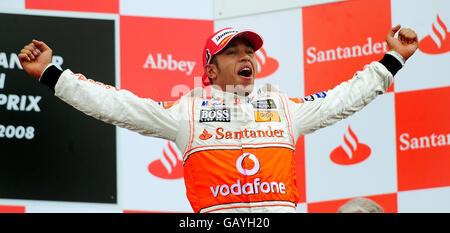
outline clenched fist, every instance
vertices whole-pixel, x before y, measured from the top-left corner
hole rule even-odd
[[[389,49],[395,51],[401,55],[402,55],[405,60],[406,60],[411,56],[412,56],[417,49],[419,44],[418,41],[418,37],[416,33],[411,29],[407,28],[404,28],[400,30],[401,26],[397,25],[390,30],[386,38],[386,41],[389,47]],[[399,31],[398,36],[398,38],[395,38],[395,33],[396,35],[397,31]]]
[[[18,56],[21,64],[24,70],[29,74],[37,78],[39,78],[46,67],[51,63],[52,55],[52,51],[43,41],[32,40],[32,43],[28,44],[23,48]]]

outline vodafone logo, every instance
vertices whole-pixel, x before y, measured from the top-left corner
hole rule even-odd
[[[356,135],[352,130],[350,126],[348,126],[348,131],[351,140],[344,134],[344,139],[345,145],[342,145],[336,148],[331,152],[330,157],[331,161],[339,165],[353,165],[362,162],[367,159],[371,155],[371,151],[370,147],[365,144],[360,143]]]
[[[181,157],[172,144],[168,141],[167,147],[163,149],[163,157],[150,163],[148,166],[148,171],[153,175],[159,178],[166,179],[176,179],[183,178],[183,162]]]
[[[269,76],[276,72],[279,66],[279,62],[275,59],[271,57],[268,57],[266,52],[264,48],[260,48],[255,54],[256,60],[257,58],[258,67],[258,71],[255,78],[264,78]]]
[[[164,56],[163,54],[157,52],[156,56],[155,56],[150,53],[142,67],[146,69],[162,70],[173,71],[179,71],[184,73],[188,76],[191,75],[194,69],[196,62],[192,61],[176,60],[171,53]]]
[[[236,183],[231,184],[225,184],[213,186],[210,186],[211,194],[216,198],[220,196],[225,197],[229,195],[239,196],[243,195],[264,194],[275,194],[277,193],[286,194],[286,187],[284,183],[275,181],[267,182],[269,181],[263,181],[259,178],[254,178],[253,180],[247,179],[244,180],[250,182],[244,183],[239,179],[236,180]],[[256,156],[250,153],[245,153],[237,158],[236,163],[236,168],[242,175],[246,176],[250,176],[254,175],[258,173],[260,169],[260,165],[259,161]]]
[[[238,171],[242,174],[246,176],[250,176],[254,175],[258,172],[260,168],[260,164],[256,156],[250,153],[244,153],[237,159],[236,163],[236,167]],[[244,163],[244,160],[247,158],[253,162],[250,162],[254,164],[253,168],[249,169],[245,169],[244,166],[244,164],[249,164],[248,163],[247,161]]]
[[[448,30],[446,25],[439,16],[439,14],[437,14],[435,23],[432,23],[432,30],[433,34],[428,35],[422,39],[419,43],[419,49],[424,53],[433,55],[438,54],[442,54],[450,51],[450,33]]]

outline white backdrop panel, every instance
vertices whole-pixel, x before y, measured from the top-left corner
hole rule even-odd
[[[213,0],[191,0],[187,1],[183,0],[170,0],[160,1],[138,0],[121,0],[120,3],[120,15],[130,15],[139,16],[154,17],[175,18],[198,19],[213,19]]]
[[[414,1],[414,4],[407,0],[391,0],[392,21],[392,25],[400,24],[404,27],[409,27],[416,31],[419,37],[419,50],[407,62],[408,68],[400,71],[396,76],[395,87],[395,91],[406,91],[438,87],[450,86],[450,67],[449,63],[450,57],[450,1],[444,0],[422,1]],[[442,53],[433,55],[422,52],[429,50],[431,45],[422,40],[429,35],[441,46]],[[445,37],[443,43],[440,42],[439,37],[433,30],[432,26],[433,24],[441,36]],[[437,16],[441,19],[448,31],[444,33],[444,28],[438,23]],[[444,49],[444,44],[446,44],[448,49]]]
[[[450,213],[450,204],[449,200],[450,194],[450,187],[443,187],[441,188],[425,189],[421,190],[402,192],[398,192],[398,212],[401,213]]]
[[[307,202],[316,202],[330,200],[341,199],[358,196],[363,196],[397,192],[395,138],[395,122],[394,93],[388,93],[380,96],[362,110],[354,115],[330,127],[319,130],[305,137],[306,191]],[[350,165],[341,165],[334,162],[330,159],[331,153],[341,145],[350,156],[361,156],[360,152],[365,148],[361,144],[368,146],[371,151],[368,158],[358,163]],[[353,155],[343,139],[345,134],[354,148],[359,140],[359,144]],[[357,140],[353,139],[348,129],[349,125],[356,136]]]
[[[117,149],[118,157],[118,200],[121,207],[126,210],[162,211],[193,212],[186,197],[186,192],[184,184],[184,179],[181,178],[172,180],[159,178],[149,172],[148,167],[150,163],[164,157],[162,152],[167,146],[168,141],[150,137],[146,137],[128,130],[118,128],[118,133]]]

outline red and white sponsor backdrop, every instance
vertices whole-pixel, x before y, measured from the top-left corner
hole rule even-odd
[[[370,198],[382,205],[386,212],[450,212],[450,75],[450,3],[445,0],[421,1],[393,0],[354,0],[225,19],[213,19],[213,1],[205,0],[186,1],[180,0],[162,1],[126,0],[78,1],[25,0],[15,2],[8,7],[31,9],[84,12],[119,15],[120,33],[120,86],[134,92],[139,96],[157,100],[175,100],[185,91],[197,85],[202,72],[201,52],[206,37],[218,29],[230,26],[255,30],[264,37],[264,46],[257,54],[260,70],[256,84],[271,83],[294,98],[327,90],[348,79],[370,62],[380,60],[387,49],[384,39],[390,27],[397,24],[412,28],[419,33],[420,48],[397,75],[387,94],[379,97],[360,112],[334,125],[300,138],[297,144],[297,174],[300,197],[298,212],[336,212],[338,207],[354,197],[362,196]],[[78,203],[0,200],[0,212],[86,212],[90,211],[121,212],[147,211],[152,212],[193,212],[185,195],[180,155],[174,144],[166,141],[146,137],[118,128],[117,140],[118,205],[101,205]],[[172,93],[173,87],[178,85],[179,92]]]
[[[279,68],[267,78],[259,79],[257,83],[271,82],[279,85],[280,89],[291,95],[305,96],[332,88],[341,82],[351,78],[355,72],[371,62],[380,60],[388,48],[384,41],[389,28],[397,24],[415,29],[419,35],[421,48],[395,77],[396,81],[389,89],[387,94],[379,97],[360,112],[330,127],[305,136],[298,141],[296,155],[300,197],[298,212],[336,212],[340,205],[353,198],[361,196],[368,197],[382,205],[386,212],[450,212],[450,201],[448,197],[450,177],[449,119],[450,83],[448,65],[450,61],[450,32],[446,26],[450,21],[450,4],[445,1],[417,1],[412,2],[391,0],[354,0],[215,21],[215,29],[231,26],[255,29],[265,38],[264,51],[279,62]]]
[[[306,192],[307,212],[335,211],[337,206],[330,208],[333,204],[359,196],[365,196],[379,202],[387,212],[450,212],[450,202],[448,195],[450,176],[450,137],[450,111],[449,107],[450,95],[450,72],[447,64],[450,60],[449,31],[446,25],[450,24],[450,6],[448,1],[415,1],[383,0],[377,1],[359,0],[303,8],[304,81],[306,95],[322,89],[327,89],[349,77],[356,71],[371,61],[381,59],[385,49],[383,42],[389,28],[398,24],[412,28],[418,32],[420,41],[420,49],[397,75],[388,93],[378,98],[359,113],[331,127],[319,131],[305,137]]]
[[[121,88],[132,90],[137,95],[159,101],[168,100],[176,100],[184,94],[180,92],[172,93],[173,87],[183,84],[187,87],[178,89],[186,92],[194,87],[194,80],[200,81],[197,86],[201,85],[202,68],[201,53],[204,44],[205,38],[213,32],[213,20],[140,17],[126,15],[120,17],[121,41]],[[182,154],[177,149],[174,143],[159,139],[146,137],[120,128],[118,134],[119,178],[119,204],[127,211],[172,211],[193,212],[186,197],[183,177]]]

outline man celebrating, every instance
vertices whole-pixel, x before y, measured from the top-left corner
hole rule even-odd
[[[396,39],[394,35],[401,29],[399,25],[389,31],[386,40],[390,50],[380,62],[372,62],[348,81],[342,83],[331,90],[319,93],[300,99],[291,99],[268,84],[256,91],[253,89],[257,66],[255,53],[263,44],[262,38],[256,32],[225,28],[215,33],[207,39],[203,53],[203,61],[205,72],[203,79],[204,88],[196,88],[169,106],[162,106],[152,100],[140,98],[128,91],[119,89],[88,79],[80,74],[74,74],[69,70],[61,71],[51,63],[52,50],[43,42],[34,40],[21,51],[19,57],[24,70],[54,90],[56,96],[84,113],[106,122],[135,131],[143,135],[157,137],[174,141],[183,154],[184,178],[188,197],[194,212],[295,212],[298,195],[296,183],[294,152],[297,137],[335,123],[360,110],[378,95],[384,93],[392,83],[393,77],[418,47],[417,35],[410,29],[402,29]]]

